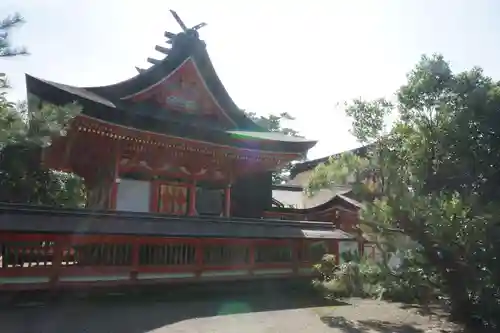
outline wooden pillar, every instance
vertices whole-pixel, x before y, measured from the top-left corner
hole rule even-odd
[[[116,210],[119,181],[119,175],[120,157],[120,153],[119,146],[116,150],[113,168],[114,168],[113,173],[113,177],[110,190],[110,195],[108,203],[108,209],[112,210]]]
[[[49,279],[50,288],[52,289],[56,287],[59,280],[60,273],[63,256],[63,253],[64,247],[62,243],[62,237],[58,237],[54,244],[52,248],[53,254],[52,260],[52,264],[50,267],[51,271],[50,272],[50,281]]]
[[[252,275],[254,274],[255,264],[255,240],[251,240],[249,244],[249,258],[250,274]]]
[[[200,278],[203,271],[203,252],[204,246],[206,242],[205,239],[197,239],[195,243],[195,256],[196,274],[196,278]]]
[[[140,248],[141,244],[140,243],[139,238],[134,238],[132,245],[132,258],[130,273],[130,280],[136,282],[137,280],[140,267]]]
[[[159,212],[160,206],[159,202],[160,198],[160,188],[161,184],[162,183],[157,180],[152,180],[150,183],[150,197],[149,212],[154,213],[155,213]]]
[[[231,214],[231,184],[228,184],[225,189],[224,192],[224,216],[229,217]]]
[[[117,204],[117,197],[118,193],[119,179],[115,178],[112,183],[110,192],[109,209],[112,210],[116,210]]]
[[[188,215],[191,216],[195,216],[197,215],[196,206],[196,181],[193,180],[189,186],[189,202]]]
[[[296,275],[299,272],[300,268],[300,262],[299,253],[302,247],[304,247],[304,242],[301,240],[293,240],[291,241],[292,253],[293,271]],[[301,261],[304,261],[303,257]]]

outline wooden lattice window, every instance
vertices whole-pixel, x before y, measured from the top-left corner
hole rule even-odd
[[[205,245],[203,251],[203,263],[206,265],[218,265],[223,266],[240,265],[249,263],[249,250],[248,246],[242,245],[220,244],[215,244],[213,245]]]
[[[90,244],[74,245],[62,250],[62,260],[61,264],[64,266],[128,266],[132,264],[132,244],[99,243],[88,243]]]
[[[291,245],[287,244],[286,245],[268,244],[259,244],[255,246],[255,263],[273,263],[292,262],[292,250]]]
[[[195,255],[196,249],[194,245],[188,244],[179,244],[157,245],[144,244],[140,246],[139,259],[141,265],[191,265],[195,264]]]
[[[54,246],[53,242],[45,241],[40,242],[6,242],[0,245],[0,260],[2,268],[24,267],[51,266],[54,256]]]

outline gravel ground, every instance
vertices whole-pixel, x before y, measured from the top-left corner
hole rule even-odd
[[[117,297],[110,299],[95,301],[73,299],[52,303],[36,303],[22,302],[8,308],[0,310],[1,333],[81,333],[85,332],[100,333],[143,333],[147,332],[164,333],[210,332],[231,333],[360,333],[378,332],[383,333],[416,333],[449,331],[452,326],[439,320],[437,316],[422,316],[412,309],[408,310],[402,309],[399,304],[391,304],[377,301],[350,299],[336,305],[321,306],[303,300],[282,295],[269,295],[265,294],[242,297],[222,297],[215,299],[191,301],[174,301],[149,299],[140,301]]]
[[[331,332],[360,333],[369,333],[373,332],[388,333],[438,333],[458,331],[458,327],[446,321],[444,313],[438,309],[428,312],[425,316],[418,308],[406,306],[402,304],[372,300],[350,299],[346,301],[351,305],[337,307],[331,310],[323,308],[317,308],[321,321],[333,329]]]

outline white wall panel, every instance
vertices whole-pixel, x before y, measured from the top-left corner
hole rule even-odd
[[[121,179],[118,185],[116,208],[118,210],[124,211],[141,212],[149,212],[150,206],[150,195],[151,191],[150,189],[151,183],[148,181],[133,180]]]

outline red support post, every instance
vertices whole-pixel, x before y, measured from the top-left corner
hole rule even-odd
[[[130,272],[130,279],[135,282],[137,281],[138,274],[140,267],[140,256],[139,258],[140,252],[140,248],[141,244],[139,240],[140,239],[134,239],[132,243],[132,264]]]
[[[152,180],[150,184],[150,201],[149,210],[151,213],[155,213],[159,212],[160,189],[161,183],[156,180]]]
[[[188,215],[191,216],[195,216],[197,215],[196,206],[196,181],[193,180],[189,187],[188,192],[189,190],[189,204]]]
[[[198,239],[196,243],[195,254],[196,275],[197,278],[200,278],[203,271],[203,255],[204,243],[205,243],[203,239]]]
[[[63,255],[64,245],[63,247],[62,241],[62,237],[55,242],[52,248],[53,257],[52,258],[52,264],[50,274],[50,281],[49,279],[50,288],[52,289],[56,288],[58,281],[60,273]]]
[[[119,182],[119,178],[120,174],[119,175],[120,157],[121,159],[119,147],[117,149],[116,154],[114,162],[113,178],[109,195],[108,208],[108,209],[112,210],[116,210],[117,200]]]
[[[255,264],[255,242],[253,239],[249,244],[249,258],[250,274],[252,275],[254,274]]]
[[[225,193],[224,197],[225,201],[224,208],[224,216],[229,217],[231,214],[231,184],[228,184],[225,189]]]
[[[114,179],[112,185],[110,193],[109,208],[111,210],[116,210],[117,204],[118,186],[119,186],[118,179]]]
[[[297,274],[299,270],[300,263],[299,252],[301,249],[302,245],[302,241],[300,240],[292,240],[291,242],[292,254],[293,270],[294,274]]]

